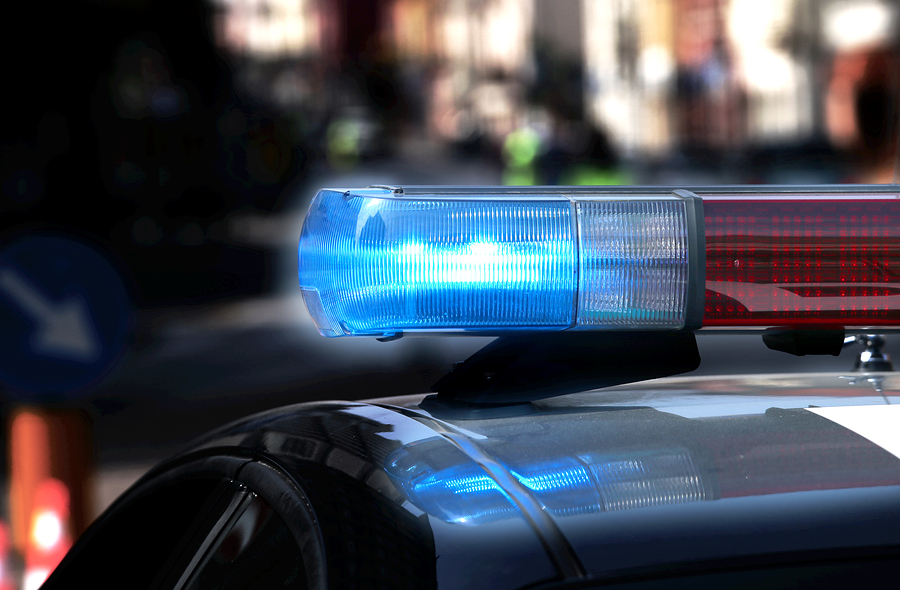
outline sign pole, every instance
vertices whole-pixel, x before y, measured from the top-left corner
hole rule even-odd
[[[71,542],[83,532],[92,517],[90,484],[93,474],[93,449],[90,420],[86,413],[77,409],[49,409],[32,406],[19,406],[11,413],[8,430],[10,486],[9,507],[13,547],[26,559],[26,570],[37,568],[49,574],[68,549]],[[59,535],[55,539],[53,525],[47,518],[55,518],[59,526]]]

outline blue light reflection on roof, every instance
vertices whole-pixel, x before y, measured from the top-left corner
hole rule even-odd
[[[530,465],[507,466],[512,474],[529,490],[545,509],[558,516],[565,516],[656,505],[699,501],[707,498],[701,477],[688,452],[674,449],[658,451],[639,451],[617,456],[590,454],[539,461]],[[512,517],[519,513],[515,504],[484,470],[458,450],[438,439],[408,445],[394,452],[386,461],[386,471],[394,482],[418,508],[447,522],[475,525]]]
[[[475,463],[459,452],[462,463],[434,472],[428,464],[416,462],[402,447],[399,452],[388,458],[387,471],[392,480],[404,491],[412,503],[422,510],[447,522],[463,524],[480,524],[511,517],[519,510],[502,489]]]
[[[658,505],[698,501],[706,499],[706,494],[699,472],[688,452],[668,452],[664,453],[642,453],[622,458],[584,455],[581,459],[587,462],[599,488],[606,510],[616,510]]]
[[[573,457],[564,457],[556,460],[515,469],[511,472],[524,486],[533,491],[545,507],[555,514],[568,515],[597,512],[603,509],[602,500],[588,468]]]

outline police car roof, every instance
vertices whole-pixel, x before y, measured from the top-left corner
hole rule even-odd
[[[754,568],[797,561],[840,558],[879,559],[884,546],[900,545],[900,460],[891,425],[900,415],[889,403],[898,393],[900,378],[890,374],[837,374],[669,378],[571,395],[526,404],[465,412],[420,407],[424,396],[302,404],[264,413],[225,427],[198,442],[193,452],[238,447],[272,459],[301,478],[308,464],[324,465],[362,483],[415,517],[427,514],[441,558],[437,568],[449,588],[468,579],[470,587],[514,587],[550,579],[604,579],[752,564]]]

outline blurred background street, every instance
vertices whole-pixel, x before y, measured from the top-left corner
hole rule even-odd
[[[891,0],[568,0],[80,0],[52,6],[23,2],[6,8],[6,22],[19,32],[4,37],[5,116],[0,144],[0,358],[0,391],[8,424],[23,411],[76,413],[89,423],[82,460],[90,477],[81,495],[86,523],[147,468],[209,429],[252,412],[290,403],[327,399],[354,399],[423,392],[452,365],[484,345],[485,339],[326,340],[317,335],[298,294],[296,248],[305,209],[318,188],[389,184],[704,184],[885,183],[894,182],[900,11]],[[793,357],[767,350],[759,338],[701,337],[702,374],[826,370],[851,372],[858,347],[837,357]],[[121,310],[90,295],[113,292],[112,279],[58,280],[41,276],[44,244],[61,237],[100,255],[117,274],[123,292]],[[95,338],[37,347],[30,332],[51,311],[39,302],[69,301],[74,292],[95,324]],[[17,456],[8,425],[3,472],[15,471]],[[62,266],[78,268],[77,256]]]

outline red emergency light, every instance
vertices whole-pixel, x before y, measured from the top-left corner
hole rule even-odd
[[[703,195],[706,250],[705,303],[702,327],[833,326],[852,328],[898,326],[900,322],[900,203],[896,194],[848,194],[796,195]]]

